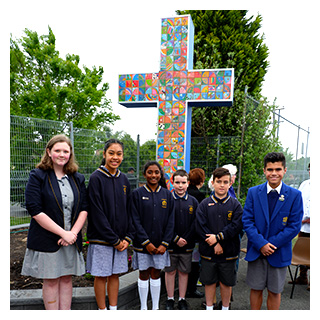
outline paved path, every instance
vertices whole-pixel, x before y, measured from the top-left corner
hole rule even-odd
[[[310,291],[308,291],[306,285],[296,285],[294,290],[293,299],[290,299],[292,285],[288,284],[290,277],[288,270],[287,273],[287,278],[282,296],[282,300],[280,308],[282,310],[310,310]],[[238,280],[236,285],[233,290],[233,296],[234,300],[231,304],[231,310],[250,310],[250,303],[249,301],[250,289],[245,283],[247,267],[247,262],[244,260],[245,254],[241,251],[238,273]],[[202,298],[188,298],[187,301],[191,310],[205,310],[201,303],[206,300]],[[166,294],[162,294],[160,302],[160,309],[165,309]],[[265,289],[264,294],[264,299],[262,309],[267,310],[266,302],[267,293]],[[241,247],[246,248],[246,235],[242,240]],[[175,295],[175,309],[177,309],[178,293],[176,290]],[[219,288],[217,288],[217,301],[221,301]],[[292,273],[294,274],[296,266],[291,266]],[[199,291],[204,292],[204,287],[198,287]],[[137,309],[141,308],[137,305]]]

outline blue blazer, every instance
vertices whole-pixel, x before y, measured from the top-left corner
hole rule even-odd
[[[243,227],[247,234],[248,241],[247,246],[247,254],[245,260],[249,261],[253,261],[260,257],[260,250],[265,244],[270,243],[278,247],[273,254],[267,257],[268,262],[274,267],[283,267],[291,264],[292,252],[292,247],[291,240],[299,233],[301,226],[301,222],[303,214],[303,208],[301,192],[283,183],[280,194],[272,215],[270,220],[269,215],[267,193],[267,183],[253,187],[249,189],[243,212]]]
[[[53,170],[32,169],[30,173],[30,177],[26,186],[25,196],[26,200],[26,207],[29,213],[32,217],[42,212],[46,214],[56,223],[64,229],[64,219],[62,203],[62,197],[56,176]],[[27,247],[36,251],[49,252],[56,252],[60,247],[57,243],[60,237],[57,235],[48,231],[40,226],[34,219],[31,219],[30,225],[28,233]],[[87,211],[87,206],[85,180],[84,176],[77,172],[72,175],[68,175],[70,184],[74,195],[74,205],[72,211],[72,219],[71,224],[74,225],[81,211]],[[76,245],[80,252],[82,248],[82,242],[81,231],[80,231],[77,238]]]

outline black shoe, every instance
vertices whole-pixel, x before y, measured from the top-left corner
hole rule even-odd
[[[178,309],[181,310],[188,310],[188,305],[185,299],[181,299],[178,303]]]
[[[173,299],[170,299],[166,300],[166,310],[174,310],[174,301]]]
[[[189,298],[203,298],[205,294],[197,290],[193,291],[195,292],[187,292],[186,297]]]

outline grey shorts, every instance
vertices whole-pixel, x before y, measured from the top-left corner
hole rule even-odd
[[[287,267],[276,268],[271,266],[265,258],[258,258],[256,261],[248,262],[247,275],[246,282],[251,289],[258,290],[263,290],[266,288],[270,291],[274,293],[281,293],[283,290],[286,278],[286,273]]]
[[[222,282],[225,286],[235,286],[237,277],[236,272],[236,260],[232,260],[224,262],[215,262],[204,259],[201,260],[200,275],[200,281],[205,285],[210,285],[218,282],[218,281]]]
[[[170,253],[169,252],[171,265],[170,267],[166,267],[164,271],[167,272],[171,272],[175,270],[179,270],[181,272],[186,273],[190,273],[191,271],[192,257],[192,252],[190,253],[182,253],[178,254]]]

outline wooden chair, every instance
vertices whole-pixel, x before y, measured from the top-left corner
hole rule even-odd
[[[308,237],[298,237],[298,238],[293,248],[291,265],[297,266],[296,267],[296,269],[294,278],[293,279],[290,267],[289,265],[288,267],[289,271],[292,282],[292,288],[291,292],[290,299],[292,299],[295,285],[298,273],[299,268],[302,266],[306,266],[310,267],[310,238]]]

